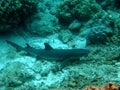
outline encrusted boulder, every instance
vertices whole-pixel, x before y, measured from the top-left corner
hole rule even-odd
[[[108,40],[108,35],[112,33],[112,30],[108,28],[105,26],[96,26],[88,29],[88,34],[86,36],[88,45],[89,44],[105,44]]]
[[[0,31],[9,30],[9,29],[17,27],[25,22],[26,19],[32,15],[37,11],[37,8],[38,0],[0,0]]]
[[[34,78],[33,73],[29,72],[31,71],[25,67],[24,64],[23,64],[19,62],[12,62],[14,63],[10,63],[6,64],[6,65],[0,72],[0,78],[1,76],[0,81],[0,86],[3,87],[1,86],[8,87],[17,87],[23,85],[24,83],[29,81],[33,79]]]
[[[86,21],[88,20],[98,12],[101,10],[102,10],[100,6],[97,4],[95,0],[67,0],[63,2],[59,7],[57,11],[57,16],[60,22],[64,24],[69,24],[75,19],[82,21]]]

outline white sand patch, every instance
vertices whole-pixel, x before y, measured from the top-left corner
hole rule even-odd
[[[63,71],[65,72],[57,72],[56,74],[51,72],[49,73],[47,77],[40,77],[42,78],[38,77],[41,79],[33,81],[36,86],[39,85],[39,86],[50,87],[59,87],[61,82],[66,78],[68,78],[66,77],[70,74],[69,73],[68,71]]]

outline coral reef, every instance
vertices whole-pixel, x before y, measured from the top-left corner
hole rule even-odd
[[[67,0],[63,2],[59,7],[57,11],[56,15],[61,23],[64,24],[69,24],[75,19],[82,21],[86,21],[88,20],[98,12],[101,10],[101,7],[97,4],[95,0],[90,1],[92,0]]]
[[[110,82],[111,83],[109,83],[106,85],[100,88],[100,87],[93,86],[89,86],[83,90],[120,90],[120,85],[116,84],[114,84]]]
[[[79,21],[75,20],[69,25],[68,29],[69,27],[69,30],[77,33],[79,32],[81,25],[81,23]]]
[[[106,27],[105,31],[108,32],[109,31],[108,35],[107,33],[107,38],[109,38],[109,42],[110,40],[109,44],[114,44],[119,45],[120,39],[119,40],[120,36],[120,32],[119,27],[120,29],[120,22],[119,24],[120,20],[120,17],[119,19],[120,15],[119,13],[114,11],[109,10],[107,11],[103,11],[96,13],[97,14],[93,16],[93,18],[83,25],[80,29],[80,36],[84,36],[85,33],[86,35],[86,31],[88,34],[87,30],[89,30],[91,28],[99,26],[99,27],[102,26]]]
[[[85,59],[90,60],[93,62],[97,63],[101,65],[102,63],[106,63],[112,65],[110,64],[117,63],[118,60],[119,62],[120,59],[116,58],[119,57],[120,52],[119,54],[120,47],[117,47],[116,45],[113,45],[109,46],[105,47],[107,46],[95,46],[93,47],[91,46],[87,48],[92,52],[87,56],[85,57],[81,57],[81,60],[87,60]]]
[[[38,0],[0,0],[0,31],[9,30],[12,28],[14,28],[22,24],[24,24],[25,20],[29,17],[33,15],[37,10],[37,8]]]
[[[31,33],[32,34],[38,35],[42,37],[45,37],[53,34],[59,30],[59,27],[57,26],[58,24],[58,19],[53,14],[55,10],[53,10],[53,6],[55,9],[54,4],[56,3],[52,0],[42,0],[44,1],[40,1],[38,5],[38,11],[35,15],[30,18],[32,19],[28,19],[26,23],[26,27],[27,31]]]
[[[36,58],[31,56],[26,56],[26,52],[19,52],[19,53],[12,48],[5,45],[1,41],[1,39],[6,39],[5,34],[3,38],[0,34],[0,50],[1,48],[0,57],[1,55],[0,64],[0,89],[3,90],[62,90],[106,90],[107,86],[111,89],[119,89],[116,84],[110,83],[106,85],[104,84],[110,82],[120,83],[120,46],[120,19],[119,0],[39,0],[39,9],[38,13],[25,22],[27,32],[21,29],[17,30],[13,36],[14,33],[6,38],[20,43],[24,42],[23,47],[26,42],[30,44],[30,46],[37,48],[44,48],[44,42],[48,42],[55,48],[59,49],[70,48],[70,49],[77,48],[85,48],[89,49],[90,51],[89,55],[82,57],[75,62],[71,62],[69,66],[64,68],[62,71],[57,71],[57,67],[59,67],[59,63],[54,61],[50,62],[45,59],[36,60]],[[0,0],[0,30],[7,30],[11,28],[16,27],[23,23],[26,19],[25,17],[31,16],[37,8],[37,0]],[[56,8],[53,6],[57,6],[59,4],[61,5],[57,9],[57,13],[55,12]],[[19,33],[23,40],[17,37]],[[92,85],[85,89],[84,89],[87,85]],[[86,41],[89,45],[86,47]],[[103,87],[95,87],[97,86],[105,86]],[[20,18],[23,17],[21,22]],[[60,1],[64,3],[60,4]],[[4,12],[3,14],[2,9]]]
[[[105,26],[94,26],[96,27],[88,28],[90,29],[86,31],[88,31],[88,33],[86,37],[88,42],[86,43],[89,44],[104,44],[108,41],[108,37],[112,32],[112,30],[111,30]]]
[[[53,16],[48,13],[44,13],[44,15],[43,13],[44,17],[42,16],[39,16],[42,18],[38,19],[39,18],[35,19],[33,20],[35,21],[29,22],[29,20],[27,24],[26,22],[27,26],[26,24],[27,30],[27,31],[33,34],[40,35],[41,37],[45,37],[53,34],[53,32],[54,34],[56,30],[57,32],[57,27],[56,23],[57,25],[57,21],[56,17]],[[54,23],[51,23],[52,22]]]
[[[27,68],[25,68],[24,64],[23,64],[19,62],[13,62],[15,63],[10,63],[6,64],[6,65],[0,72],[0,78],[1,76],[0,81],[0,86],[7,87],[15,87],[20,86],[26,82],[28,82],[34,78],[34,76],[32,75],[32,71],[31,73]]]
[[[120,59],[118,59],[119,55],[120,47],[112,46],[107,47],[105,46],[100,46],[94,45],[94,48],[93,46],[89,47],[90,53],[88,56],[82,57],[81,57],[79,62],[74,63],[73,62],[71,66],[69,66],[69,75],[66,80],[63,81],[62,84],[63,87],[65,87],[69,88],[64,90],[83,90],[84,87],[91,84],[94,85],[102,86],[103,85],[106,83],[110,82],[111,80],[111,82],[120,83],[120,81],[119,76],[120,78],[119,66],[120,64],[118,62]]]
[[[119,10],[120,8],[120,1],[118,0],[105,0],[101,2],[101,5],[103,9],[108,10],[108,9],[111,10]],[[101,0],[96,0],[99,1]]]

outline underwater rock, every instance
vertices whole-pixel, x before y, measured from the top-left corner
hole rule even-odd
[[[59,37],[58,37],[63,43],[67,43],[68,42],[73,38],[72,33],[68,30],[61,30],[60,34],[59,32]]]
[[[106,0],[96,0],[97,3],[100,4],[104,1]]]
[[[20,86],[26,82],[27,82],[33,79],[34,77],[30,71],[29,73],[27,68],[25,68],[24,64],[23,64],[19,62],[12,62],[14,63],[10,63],[6,64],[6,65],[0,72],[0,78],[1,76],[0,81],[0,86],[9,87],[15,87]]]
[[[39,2],[38,7],[38,13],[36,13],[33,17],[32,15],[31,19],[27,20],[26,25],[28,32],[30,32],[32,34],[36,35],[40,35],[41,37],[45,37],[51,35],[59,30],[58,21],[58,19],[54,16],[56,15],[51,14],[51,10],[56,8],[54,6],[54,4],[52,7],[52,5],[54,2],[54,0],[52,4],[51,2],[53,1],[48,0],[44,0],[44,1]]]
[[[33,22],[28,24],[27,26],[27,30],[31,33],[34,34],[42,36],[40,37],[45,37],[49,35],[53,34],[54,30],[54,29],[51,25],[42,23],[41,21],[33,21]]]
[[[120,9],[120,0],[114,0],[114,6],[118,9]]]
[[[104,44],[108,41],[107,36],[110,32],[111,34],[111,30],[108,28],[104,26],[97,26],[90,28],[88,31],[88,33],[86,37],[88,41],[87,44]]]
[[[81,25],[81,23],[76,20],[75,20],[68,26],[70,27],[68,27],[70,31],[75,32],[79,32]]]
[[[95,0],[90,1],[92,0],[67,0],[65,1],[61,4],[60,5],[57,10],[56,16],[57,16],[61,24],[67,24],[67,25],[69,24],[75,19],[82,21],[86,21],[93,17],[95,14],[101,10],[102,10],[99,4],[97,4]]]
[[[40,35],[41,37],[45,37],[51,35],[59,30],[58,21],[58,20],[54,15],[50,14],[51,13],[46,11],[45,13],[45,11],[43,12],[39,11],[37,14],[33,16],[31,22],[29,19],[26,24],[27,31],[31,33],[31,34]],[[35,16],[36,18],[33,17]]]
[[[36,11],[37,13],[37,8],[38,0],[0,0],[0,31],[9,30],[12,28],[15,28],[22,24],[24,24],[26,19],[33,15]]]
[[[87,43],[86,44],[86,39],[85,38],[77,37],[73,36],[75,37],[71,38],[71,40],[67,43],[69,47],[76,48],[76,49],[79,48],[85,48]]]
[[[100,86],[109,81],[112,81],[113,74],[115,75],[114,73],[117,71],[113,69],[117,69],[116,68],[110,65],[101,65],[99,61],[99,64],[97,64],[96,65],[97,59],[95,63],[93,63],[88,61],[86,62],[85,60],[85,63],[80,62],[79,65],[71,66],[68,71],[69,71],[69,76],[67,77],[66,78],[61,84],[63,84],[61,85],[70,89],[64,89],[67,90],[83,90],[84,87],[90,84],[96,85],[100,85]],[[109,73],[107,76],[106,73]],[[111,73],[112,71],[112,75]],[[78,62],[77,63],[78,65]]]
[[[108,46],[106,48],[106,45],[103,46],[99,45],[101,46],[96,45],[98,46],[95,45],[93,48],[93,46],[89,47],[89,49],[91,52],[88,56],[84,57],[81,57],[81,58],[83,61],[87,59],[88,60],[92,60],[94,62],[95,60],[95,63],[100,63],[97,61],[100,61],[102,63],[106,63],[106,62],[111,65],[112,64],[119,61],[117,60],[120,60],[120,59],[119,59],[115,57],[119,56],[120,47],[118,47],[114,45]],[[108,69],[110,69],[110,66],[109,67]],[[111,69],[112,71],[113,69],[114,68]]]
[[[104,0],[101,4],[102,8],[105,10],[119,10],[120,8],[120,0]]]
[[[120,17],[120,14],[116,12],[108,10],[109,11],[101,11],[95,14],[92,19],[91,19],[86,23],[82,26],[84,27],[81,27],[81,31],[84,31],[85,29],[97,26],[104,26],[108,27],[112,29],[112,31],[117,28],[117,25],[119,24],[115,23],[120,20],[118,17]]]
[[[110,40],[109,44],[114,44],[119,45],[120,39],[120,29],[119,31],[120,27],[120,20],[119,16],[120,18],[120,13],[119,13],[115,11],[109,10],[107,11],[102,11],[95,14],[97,15],[94,15],[92,19],[91,19],[80,28],[80,35],[84,37],[87,32],[86,30],[89,28],[99,26],[104,26],[110,29],[110,34],[109,32],[107,36]]]

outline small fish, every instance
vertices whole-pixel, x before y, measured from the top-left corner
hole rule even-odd
[[[84,49],[53,49],[48,43],[44,43],[45,47],[45,49],[36,49],[32,47],[28,44],[25,44],[28,46],[26,47],[25,48],[20,46],[13,42],[6,40],[7,43],[14,47],[18,50],[22,50],[25,51],[30,54],[33,54],[40,58],[46,59],[52,61],[52,60],[61,61],[62,62],[61,67],[62,68],[64,68],[67,64],[68,66],[68,64],[71,60],[76,59],[80,57],[88,54],[90,52],[88,50]]]

